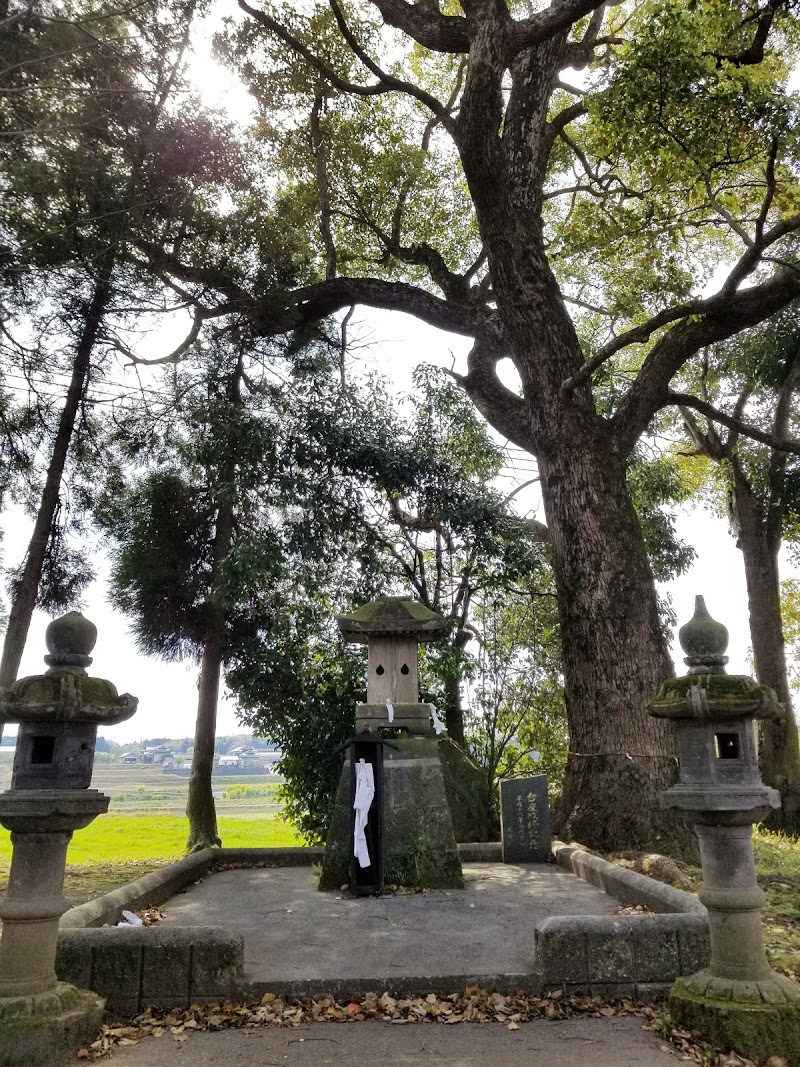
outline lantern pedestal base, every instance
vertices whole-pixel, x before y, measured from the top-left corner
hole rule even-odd
[[[464,888],[463,875],[458,853],[439,754],[439,741],[433,736],[394,738],[384,752],[383,771],[383,865],[385,885],[435,889]],[[345,760],[324,855],[319,886],[321,890],[338,890],[348,883],[350,876],[352,788],[350,767]]]
[[[800,989],[786,977],[774,973],[768,978],[750,982],[731,980],[714,976],[707,970],[691,976],[677,979],[670,992],[669,1009],[674,1023],[682,1029],[699,1032],[703,1039],[726,1050],[733,1049],[740,1054],[760,1062],[771,1056],[785,1057],[790,1067],[800,1067]]]
[[[76,988],[66,983],[58,983],[52,991],[26,996],[0,998],[0,1067],[63,1067],[72,1061],[76,1051],[94,1041],[101,1026],[105,1002],[94,993]]]

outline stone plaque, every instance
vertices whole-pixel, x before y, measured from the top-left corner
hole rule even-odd
[[[505,779],[500,782],[500,801],[503,862],[512,863],[547,862],[551,851],[551,837],[547,782],[547,776],[542,774],[526,778]]]

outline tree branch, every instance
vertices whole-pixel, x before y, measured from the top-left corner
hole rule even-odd
[[[750,245],[730,272],[722,288],[721,293],[729,293],[735,291],[744,279],[754,271],[761,261],[764,250],[783,237],[800,229],[800,213],[785,217],[770,230]]]
[[[496,373],[496,366],[499,359],[499,339],[484,335],[477,337],[474,345],[468,356],[468,374],[464,376],[453,372],[448,372],[464,388],[486,420],[502,435],[527,452],[535,452],[532,443],[527,408],[525,401],[501,383]]]
[[[689,394],[668,392],[664,402],[661,406],[676,405],[680,407],[693,408],[711,420],[726,426],[737,433],[766,445],[771,448],[790,453],[800,456],[800,441],[774,439],[771,434],[763,432],[757,428],[721,411],[710,404]]]
[[[420,515],[416,515],[402,508],[398,499],[394,497],[389,497],[389,505],[392,516],[396,523],[404,530],[438,534],[445,543],[449,551],[454,551],[454,544],[451,532],[436,518],[425,518]]]
[[[538,12],[526,19],[512,23],[507,32],[507,56],[509,60],[521,51],[551,38],[570,27],[586,15],[604,7],[605,0],[552,0],[550,6],[543,11]]]
[[[340,30],[348,45],[360,61],[377,77],[381,83],[391,89],[402,92],[416,99],[429,108],[449,131],[451,127],[448,109],[435,97],[413,84],[397,78],[384,72],[369,56],[352,33],[336,0],[328,0]]]
[[[551,545],[551,537],[549,529],[547,525],[534,518],[526,518],[524,522],[531,534],[533,540],[537,543]]]
[[[703,347],[726,339],[765,320],[800,296],[800,274],[783,270],[764,283],[729,294],[721,293],[710,299],[700,317],[685,317],[674,325],[651,349],[611,422],[616,448],[627,454],[645,429],[653,414],[667,403],[669,383],[675,373]]]
[[[435,0],[426,0],[413,4],[408,3],[404,0],[371,0],[372,4],[379,10],[386,24],[401,30],[422,46],[433,51],[445,53],[465,53],[469,51],[469,42],[466,19],[461,16],[452,16],[442,15]]]
[[[652,334],[665,325],[687,318],[688,316],[701,314],[708,310],[709,301],[698,299],[662,311],[645,322],[617,336],[603,346],[572,375],[563,382],[561,387],[562,393],[568,393],[584,382],[593,372],[610,359],[620,350],[634,344],[646,342]]]
[[[394,89],[382,81],[375,85],[365,86],[350,82],[341,77],[281,24],[262,10],[254,8],[244,0],[237,0],[238,6],[266,28],[302,58],[332,86],[344,92],[366,97],[381,95]]]
[[[756,19],[756,29],[753,39],[747,49],[737,54],[726,54],[711,52],[703,53],[715,58],[718,67],[722,66],[723,62],[728,62],[737,67],[757,64],[763,61],[764,55],[764,49],[775,15],[780,8],[787,6],[787,0],[770,0],[765,8],[759,12]]]
[[[492,336],[501,332],[496,310],[479,304],[459,304],[442,299],[417,286],[370,277],[340,277],[320,281],[280,294],[273,291],[264,299],[249,293],[234,278],[224,279],[200,265],[187,264],[157,245],[145,244],[143,250],[160,270],[180,281],[202,285],[225,295],[227,301],[213,312],[215,316],[237,311],[247,316],[257,336],[273,336],[322,319],[353,304],[408,313],[437,328],[471,338],[482,332]]]

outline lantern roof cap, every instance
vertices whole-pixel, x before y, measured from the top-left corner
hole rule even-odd
[[[353,642],[367,643],[371,637],[413,637],[420,641],[430,641],[441,639],[450,627],[450,621],[410,597],[394,596],[385,596],[359,607],[351,612],[338,616],[337,622],[345,640]]]
[[[79,612],[72,611],[48,624],[45,638],[48,653],[44,658],[49,669],[43,674],[19,678],[0,693],[0,720],[23,723],[30,722],[94,723],[109,726],[127,720],[135,713],[139,701],[128,693],[120,694],[110,681],[88,675],[86,669],[92,662],[91,653],[97,640],[97,627]]]
[[[648,706],[648,712],[656,718],[693,719],[711,723],[741,719],[781,720],[784,712],[773,690],[744,675],[728,675],[724,667],[727,663],[728,629],[709,615],[703,597],[696,596],[694,617],[680,628],[678,637],[686,656],[684,661],[689,669],[685,675],[665,680],[656,698]]]

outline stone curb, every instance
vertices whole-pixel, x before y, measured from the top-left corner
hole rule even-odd
[[[324,846],[301,846],[299,847],[259,848],[220,848],[213,850],[213,864],[214,868],[227,864],[239,864],[249,866],[273,866],[277,867],[300,866],[310,866],[316,863],[321,863],[325,852]]]
[[[475,985],[492,992],[511,995],[520,989],[536,995],[540,990],[541,982],[536,975],[521,973],[517,974],[475,974],[400,976],[396,975],[367,978],[334,978],[281,980],[251,982],[246,985],[246,994],[254,1000],[260,1000],[265,993],[273,993],[281,999],[330,995],[339,1001],[370,992],[380,995],[385,992],[394,997],[423,996],[433,993],[446,997],[456,992],[463,992],[466,987]]]
[[[612,997],[629,996],[646,999],[664,995],[677,977],[693,973],[707,964],[710,949],[706,916],[696,912],[649,915],[615,916],[551,916],[538,923],[534,931],[534,974],[542,987],[562,986],[573,992],[584,992]]]
[[[641,904],[658,913],[696,913],[706,917],[706,909],[694,895],[660,882],[647,876],[624,868],[587,852],[579,845],[553,841],[553,851],[557,864],[624,903]]]
[[[121,918],[122,909],[133,910],[146,906],[156,906],[204,876],[210,869],[219,850],[208,848],[163,867],[119,888],[69,910],[61,917],[59,929],[64,930],[76,928],[97,927],[107,924],[115,925]]]
[[[534,972],[544,987],[559,985],[574,991],[611,996],[635,996],[642,999],[665,995],[677,977],[693,973],[707,965],[710,953],[707,911],[694,895],[624,868],[587,852],[578,845],[554,841],[553,851],[557,864],[625,904],[642,904],[656,915],[548,917],[536,926]]]
[[[138,927],[66,930],[59,934],[55,969],[60,979],[100,994],[106,1001],[108,1014],[129,1017],[149,1006],[161,1008],[184,1007],[196,1003],[241,999],[245,992],[243,973],[244,935],[224,928],[208,927]]]

